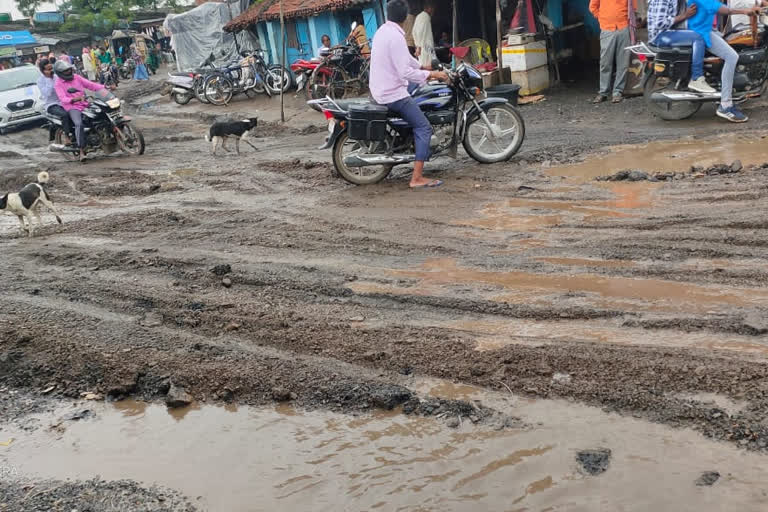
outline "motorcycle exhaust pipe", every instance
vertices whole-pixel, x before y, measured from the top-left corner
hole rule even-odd
[[[721,96],[720,92],[710,93],[699,93],[688,91],[662,91],[652,93],[650,101],[662,103],[686,101],[700,102],[718,100]]]
[[[352,167],[361,167],[379,165],[397,165],[409,163],[415,161],[415,154],[393,156],[370,154],[364,154],[362,155],[350,155],[344,158],[345,165]]]
[[[190,89],[186,89],[179,87],[172,87],[174,88],[170,91],[177,94],[192,94],[192,92]]]

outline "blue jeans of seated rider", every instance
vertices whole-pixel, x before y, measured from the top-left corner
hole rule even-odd
[[[399,114],[401,118],[409,124],[413,129],[415,148],[415,160],[424,162],[429,160],[430,154],[430,141],[432,134],[432,127],[419,107],[415,100],[411,97],[408,97],[386,105],[390,110]]]
[[[695,80],[703,75],[703,61],[705,54],[706,47],[703,37],[695,31],[689,30],[667,30],[660,33],[652,43],[657,46],[666,47],[671,47],[692,46],[693,52],[691,66],[691,80]]]

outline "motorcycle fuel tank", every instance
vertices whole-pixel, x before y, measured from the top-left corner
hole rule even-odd
[[[453,91],[448,87],[442,84],[436,85],[427,84],[414,91],[412,96],[421,109],[425,111],[439,110],[447,107],[452,104],[454,98]]]

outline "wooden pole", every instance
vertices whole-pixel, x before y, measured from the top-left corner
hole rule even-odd
[[[457,13],[459,9],[459,5],[458,4],[459,0],[453,0],[453,33],[452,38],[453,36],[453,47],[455,48],[458,43],[459,45],[459,24],[458,19],[459,17]],[[456,60],[454,56],[454,65]]]
[[[495,0],[496,8],[496,25],[497,47],[497,68],[501,73],[502,61],[502,26],[500,0]]]
[[[281,34],[281,45],[282,51],[281,62],[281,66],[285,67],[286,53],[285,24],[284,21],[283,0],[280,0],[280,12]],[[284,97],[284,88],[282,82],[283,74],[281,70],[280,96],[281,122],[285,122]]]
[[[485,3],[485,0],[480,0],[479,4],[480,8],[482,38],[484,41],[488,41],[487,26]]]

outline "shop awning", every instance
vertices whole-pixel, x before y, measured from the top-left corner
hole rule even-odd
[[[11,46],[27,44],[36,44],[37,42],[36,38],[28,31],[23,30],[19,31],[0,31],[0,46],[11,45]]]

